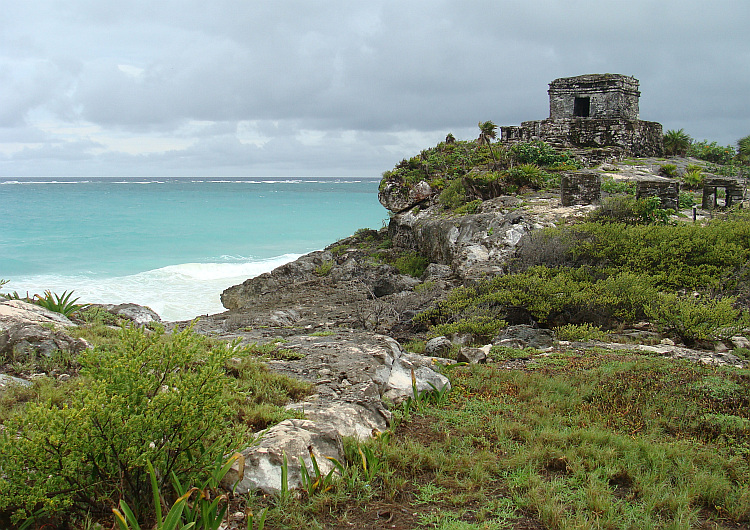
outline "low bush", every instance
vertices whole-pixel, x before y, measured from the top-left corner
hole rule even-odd
[[[233,384],[225,375],[224,362],[236,352],[222,344],[213,344],[190,329],[166,337],[161,331],[147,333],[140,329],[122,329],[120,342],[114,347],[90,350],[79,357],[84,381],[66,403],[32,402],[7,421],[0,439],[0,467],[3,471],[0,481],[0,510],[11,511],[15,522],[23,520],[32,512],[54,513],[63,510],[97,510],[120,496],[142,517],[150,489],[146,464],[149,459],[159,471],[161,490],[166,486],[172,472],[183,482],[192,482],[238,442],[230,421],[232,413],[229,404]]]
[[[660,167],[659,174],[666,177],[673,178],[677,177],[677,165],[673,164],[662,164]]]
[[[621,180],[617,180],[610,178],[606,178],[602,180],[601,190],[609,194],[620,194],[635,195],[636,191],[636,186],[635,182]]]
[[[714,163],[721,164],[727,164],[735,157],[736,153],[734,147],[730,146],[721,146],[715,142],[710,142],[705,140],[698,142],[692,142],[687,151],[687,155]]]
[[[600,326],[596,326],[588,323],[583,323],[581,324],[569,324],[554,328],[556,339],[564,341],[583,341],[602,340],[605,338],[606,334],[602,331]]]
[[[682,176],[682,180],[688,189],[694,190],[697,189],[702,188],[704,177],[702,170],[702,168],[694,166],[692,167],[689,165]]]
[[[702,300],[690,296],[684,297],[673,294],[661,293],[654,303],[646,307],[646,315],[658,323],[661,329],[667,332],[676,334],[684,343],[691,345],[699,341],[710,341],[722,339],[727,339],[741,331],[744,326],[748,325],[747,315],[743,315],[741,311],[733,307],[734,300],[730,298]]]
[[[414,252],[404,253],[396,259],[395,266],[401,274],[412,276],[419,279],[424,273],[427,267],[430,263],[428,259]]]
[[[592,221],[604,223],[649,224],[667,224],[671,215],[674,214],[674,210],[661,208],[661,200],[657,197],[646,197],[637,199],[629,195],[615,195],[603,199],[600,206],[590,216]]]
[[[510,153],[513,159],[519,164],[532,164],[547,167],[552,166],[569,165],[580,169],[580,164],[568,153],[560,153],[547,143],[539,140],[528,142],[519,142],[510,147]]]

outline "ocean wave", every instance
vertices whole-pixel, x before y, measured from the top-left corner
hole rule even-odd
[[[18,278],[3,286],[3,293],[16,291],[20,294],[40,294],[47,290],[57,293],[73,290],[80,303],[134,303],[150,307],[166,321],[189,320],[201,315],[215,314],[225,311],[220,301],[220,295],[225,289],[296,259],[301,254],[285,254],[274,258],[234,262],[188,263],[173,265],[125,276],[103,278],[88,274],[62,275],[39,275]]]

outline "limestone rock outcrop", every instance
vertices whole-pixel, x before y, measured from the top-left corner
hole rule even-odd
[[[40,306],[19,300],[5,300],[0,302],[0,355],[50,355],[55,351],[78,352],[89,347],[83,339],[73,338],[64,331],[76,325],[62,314],[50,311]]]

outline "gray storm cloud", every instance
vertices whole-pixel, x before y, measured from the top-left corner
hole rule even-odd
[[[750,42],[745,35],[750,7],[746,2],[648,1],[559,2],[555,0],[439,2],[353,2],[141,1],[1,2],[4,15],[0,20],[0,171],[6,175],[121,174],[377,175],[402,158],[439,141],[449,132],[470,139],[479,119],[507,125],[547,117],[547,83],[556,77],[609,72],[633,75],[641,81],[641,118],[662,122],[666,129],[684,128],[690,135],[729,144],[750,133],[748,105]]]

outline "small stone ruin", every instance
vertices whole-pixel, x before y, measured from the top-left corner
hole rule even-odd
[[[636,184],[636,199],[651,197],[658,197],[661,201],[661,208],[668,209],[679,210],[679,182],[664,178],[654,178],[650,179],[639,180]]]
[[[563,174],[561,180],[561,203],[564,207],[576,205],[587,205],[600,202],[601,196],[601,177],[598,173],[592,172],[582,171],[580,172],[572,172]]]
[[[725,177],[706,177],[703,184],[702,205],[702,209],[716,209],[722,207],[727,208],[737,203],[741,203],[744,199],[745,187],[741,181],[737,179]],[[722,188],[724,191],[724,197],[722,201],[719,196]]]
[[[501,141],[508,143],[524,141],[542,140],[556,147],[598,149],[605,147],[613,147],[619,156],[663,156],[663,131],[661,123],[639,120],[639,81],[632,77],[616,74],[590,74],[574,77],[556,79],[549,84],[550,114],[549,119],[522,122],[521,126],[501,126]]]

